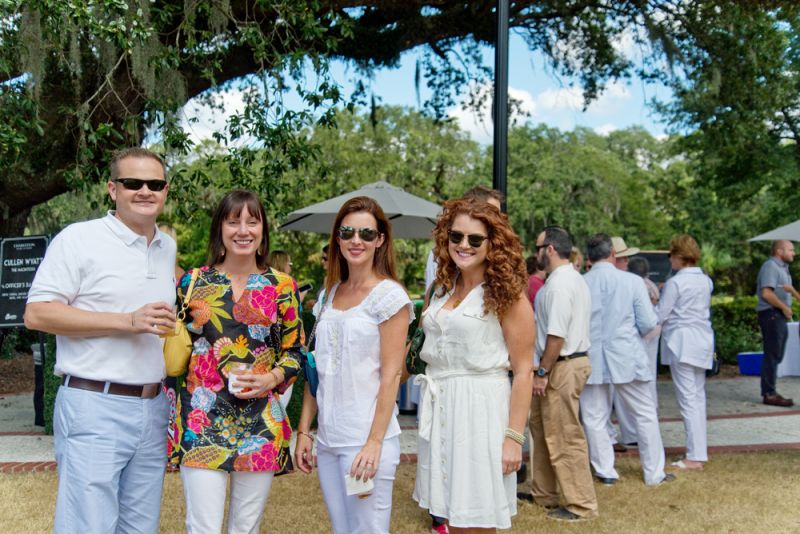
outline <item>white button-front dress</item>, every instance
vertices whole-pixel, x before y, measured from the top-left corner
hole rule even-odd
[[[502,448],[508,421],[510,401],[509,357],[500,322],[494,313],[485,314],[483,310],[483,285],[475,287],[453,311],[441,309],[451,295],[434,296],[422,317],[426,337],[420,357],[428,364],[426,374],[416,378],[421,386],[417,476],[413,498],[433,515],[448,518],[452,527],[511,528],[511,517],[516,514],[516,474],[502,475]]]

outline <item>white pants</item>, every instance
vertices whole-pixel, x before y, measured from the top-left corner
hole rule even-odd
[[[274,476],[273,472],[228,472],[209,469],[181,467],[180,471],[186,502],[186,526],[188,534],[219,534],[222,530],[225,508],[227,483],[230,478],[231,490],[227,533],[232,534],[258,534],[265,506]]]
[[[619,434],[619,442],[624,444],[635,443],[638,441],[636,430],[636,424],[633,416],[627,410],[624,404],[620,399],[616,389],[617,385],[611,385],[613,406],[620,429]]]
[[[705,388],[706,375],[704,369],[689,364],[673,363],[671,367],[672,380],[676,391],[676,396],[686,433],[686,456],[688,460],[704,462],[708,460],[707,449],[706,393]]]
[[[395,473],[400,457],[400,444],[398,436],[384,440],[378,470],[374,480],[375,486],[370,496],[362,500],[357,495],[347,496],[344,476],[349,472],[354,459],[362,447],[358,446],[342,447],[329,447],[317,442],[317,461],[320,484],[333,528],[334,534],[388,534],[390,529],[392,498],[392,490]]]
[[[659,484],[664,478],[665,456],[656,409],[649,382],[635,381],[629,383],[613,385],[618,404],[631,416],[638,439],[640,460],[644,473],[645,483],[649,485]],[[590,385],[586,384],[580,399],[582,421],[585,428],[591,463],[598,477],[618,479],[618,474],[614,467],[614,455],[613,446],[607,430],[607,426],[611,413],[611,384]]]

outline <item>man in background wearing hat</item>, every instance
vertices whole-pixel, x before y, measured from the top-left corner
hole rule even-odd
[[[628,271],[628,265],[630,257],[639,253],[641,249],[634,247],[628,247],[622,237],[616,236],[611,238],[611,240],[616,257],[616,262],[615,264],[617,268],[623,271]]]

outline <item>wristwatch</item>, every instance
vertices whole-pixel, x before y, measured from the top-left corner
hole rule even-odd
[[[549,372],[546,368],[543,367],[539,367],[536,371],[536,376],[542,378],[546,377],[547,376]]]

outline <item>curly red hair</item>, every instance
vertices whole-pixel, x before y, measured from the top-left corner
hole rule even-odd
[[[433,233],[435,244],[434,255],[437,261],[436,284],[442,296],[454,287],[457,273],[457,268],[448,251],[448,233],[457,215],[464,214],[481,222],[486,226],[488,233],[488,251],[486,259],[487,267],[484,276],[484,309],[486,313],[493,312],[501,319],[527,288],[527,277],[522,245],[518,236],[511,227],[507,216],[490,204],[472,199],[458,199],[446,202]]]

